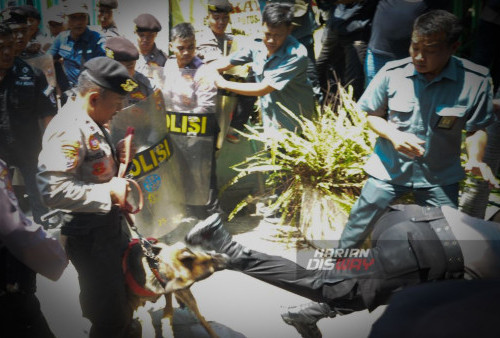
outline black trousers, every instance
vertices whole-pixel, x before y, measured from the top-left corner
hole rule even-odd
[[[133,314],[133,310],[127,299],[127,289],[122,268],[122,258],[130,238],[120,222],[120,217],[116,217],[114,222],[90,229],[89,233],[78,235],[68,236],[66,247],[68,256],[78,273],[80,288],[80,303],[84,317],[88,318],[92,324],[90,338],[99,337],[128,337]]]
[[[263,281],[317,302],[328,303],[332,308],[346,313],[366,309],[372,310],[382,304],[386,304],[394,291],[403,287],[446,278],[446,257],[441,243],[427,222],[412,222],[408,221],[386,224],[378,228],[372,239],[375,243],[374,247],[370,249],[365,261],[371,265],[367,268],[342,269],[342,264],[353,262],[347,259],[343,262],[338,260],[335,268],[320,270],[309,270],[298,264],[279,256],[273,256],[247,249],[242,250],[235,241],[224,250],[231,258],[231,268]]]
[[[53,338],[55,337],[51,331],[41,311],[39,301],[35,295],[31,293],[26,294],[18,293],[8,293],[0,296],[0,324],[1,336],[5,338]]]
[[[316,68],[320,87],[325,92],[330,88],[330,94],[335,95],[337,89],[335,83],[329,83],[332,77],[330,67],[335,73],[338,81],[344,86],[352,85],[354,92],[354,99],[357,100],[362,94],[364,90],[364,71],[363,67],[367,46],[366,34],[364,32],[347,35],[340,35],[337,30],[329,29],[325,29],[322,40],[323,44],[320,54],[316,61]]]

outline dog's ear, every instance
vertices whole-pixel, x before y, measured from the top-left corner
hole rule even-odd
[[[184,249],[178,252],[177,257],[178,260],[184,263],[189,263],[193,261],[196,257],[194,253],[190,250],[187,248]]]

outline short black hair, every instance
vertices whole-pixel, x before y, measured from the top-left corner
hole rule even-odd
[[[268,3],[264,8],[262,16],[262,21],[269,26],[274,27],[283,25],[290,26],[294,17],[293,14],[293,5],[288,3]]]
[[[12,35],[13,33],[9,26],[7,24],[1,23],[0,24],[0,36],[3,36]]]
[[[445,10],[433,10],[419,16],[415,21],[413,27],[414,32],[422,36],[426,36],[442,32],[445,33],[446,42],[450,45],[458,41],[462,32],[462,26],[457,16]]]
[[[185,22],[183,23],[177,24],[177,25],[173,27],[170,33],[170,41],[173,41],[178,38],[181,39],[186,39],[195,38],[195,31],[193,25],[190,23]]]

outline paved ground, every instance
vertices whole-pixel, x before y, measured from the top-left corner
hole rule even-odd
[[[280,318],[281,306],[291,306],[308,302],[308,300],[234,271],[220,271],[204,281],[195,284],[192,288],[193,293],[197,299],[200,310],[207,320],[214,321],[246,336],[258,338],[299,337],[294,328],[285,324]],[[70,265],[58,282],[52,282],[42,277],[38,279],[38,294],[45,314],[56,336],[62,338],[78,338],[87,336],[89,322],[81,316],[78,298],[78,282],[74,268]],[[286,244],[278,240],[278,236],[294,229],[286,226],[277,226],[262,220],[260,216],[253,216],[248,213],[235,218],[233,222],[226,224],[227,228],[233,233],[236,240],[251,248],[271,254],[280,255],[295,260],[297,250],[295,246]],[[370,314],[366,311],[332,319],[323,319],[318,323],[324,337],[351,338],[367,337],[372,323],[382,314],[383,307]],[[219,183],[222,185],[235,173],[229,169],[229,164],[238,162],[252,151],[249,143],[243,142],[237,145],[229,144],[224,146],[218,160]],[[252,191],[258,190],[257,178],[251,178],[228,190],[222,199],[223,208],[229,211],[235,203]],[[156,337],[152,331],[148,337]]]

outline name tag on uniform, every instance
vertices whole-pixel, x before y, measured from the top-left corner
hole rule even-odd
[[[436,126],[437,128],[446,129],[452,129],[457,119],[464,116],[466,111],[466,107],[462,106],[455,106],[451,107],[441,106],[437,106],[437,113],[439,117]]]
[[[71,46],[67,45],[62,45],[59,47],[63,50],[70,51],[72,50]]]

